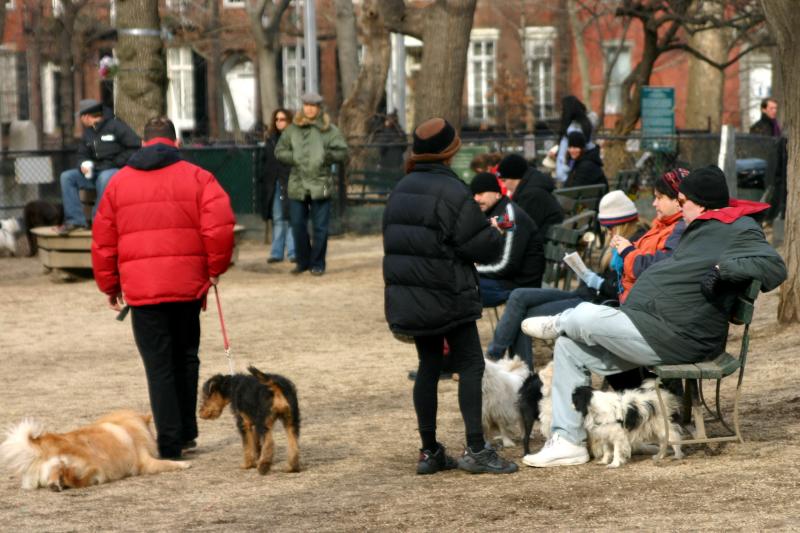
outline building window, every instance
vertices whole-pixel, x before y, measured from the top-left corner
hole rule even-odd
[[[5,6],[6,10],[13,10],[15,5],[15,1],[13,0],[8,0],[5,2]]]
[[[623,102],[622,85],[623,82],[631,72],[631,54],[632,44],[628,42],[611,41],[603,44],[604,60],[604,72],[608,70],[610,63],[616,59],[610,72],[608,89],[605,102],[605,112],[611,114],[616,114],[621,112]]]
[[[556,35],[556,27],[527,27],[524,32],[525,62],[530,93],[532,97],[535,117],[541,119],[551,118],[556,116],[554,97],[553,52],[553,46]]]
[[[0,50],[0,72],[5,73],[0,79],[0,122],[9,122],[18,118],[18,95],[17,72],[17,59],[16,52],[7,50]]]
[[[54,17],[58,17],[62,15],[63,13],[64,7],[62,1],[63,0],[52,0],[52,12]]]
[[[303,93],[304,87],[305,69],[304,52],[303,45],[298,45],[284,46],[282,53],[283,67],[283,107],[290,109],[299,109],[300,105],[300,98]]]
[[[168,115],[175,125],[177,130],[193,129],[195,125],[194,77],[192,51],[189,47],[167,48],[168,96],[167,103]]]
[[[226,8],[244,8],[245,6],[245,0],[223,0],[223,7]]]
[[[492,87],[495,77],[495,65],[496,43],[499,36],[499,30],[491,29],[476,29],[471,32],[468,56],[468,119],[478,122],[483,122],[491,119],[494,115],[494,97],[492,93]]]

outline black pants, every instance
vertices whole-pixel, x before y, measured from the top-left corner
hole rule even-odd
[[[414,386],[413,396],[420,434],[435,432],[438,403],[437,395],[439,378],[443,362],[443,348],[445,338],[450,346],[449,358],[452,362],[452,371],[459,373],[458,399],[468,441],[476,436],[482,437],[482,378],[485,365],[476,323],[471,322],[457,326],[444,334],[414,337],[419,357],[419,366]]]
[[[132,325],[135,341],[145,366],[150,400],[156,430],[159,453],[163,457],[180,457],[182,444],[197,437],[196,405],[199,368],[198,354],[200,335],[199,313],[201,308],[201,301],[190,301],[132,307]]]

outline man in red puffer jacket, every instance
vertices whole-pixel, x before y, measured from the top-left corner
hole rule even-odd
[[[114,177],[103,194],[93,226],[92,260],[96,284],[107,296],[110,307],[118,312],[123,301],[131,307],[134,338],[144,363],[160,455],[164,458],[179,458],[184,449],[194,447],[197,434],[196,409],[199,363],[198,354],[200,335],[199,313],[204,304],[208,289],[228,267],[232,255],[234,217],[228,196],[211,173],[180,159],[174,126],[165,116],[149,120],[145,127],[143,146]]]

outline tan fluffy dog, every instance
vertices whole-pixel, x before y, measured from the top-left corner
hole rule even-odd
[[[157,459],[156,443],[149,425],[152,418],[149,414],[142,414],[127,410],[109,413],[92,424],[67,433],[45,433],[41,425],[31,420],[25,420],[9,430],[6,439],[0,446],[0,460],[11,470],[21,476],[22,489],[45,487],[58,491],[68,488],[80,488],[136,475],[151,474],[189,468],[190,463]]]

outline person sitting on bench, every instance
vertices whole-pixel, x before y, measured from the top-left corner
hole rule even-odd
[[[79,196],[79,189],[97,190],[92,216],[94,216],[103,194],[113,175],[126,164],[130,156],[141,148],[141,138],[125,123],[112,115],[105,115],[102,103],[92,99],[80,100],[78,117],[85,130],[77,150],[79,168],[68,169],[60,174],[60,180],[64,210],[64,223],[56,228],[59,234],[65,235],[76,229],[89,228]]]
[[[605,376],[644,366],[690,363],[705,360],[724,352],[728,333],[729,315],[736,297],[745,284],[757,279],[765,292],[777,288],[787,277],[785,262],[766,240],[760,226],[749,215],[765,210],[769,204],[730,199],[725,174],[714,165],[693,170],[679,185],[679,199],[687,226],[674,253],[646,270],[637,280],[620,308],[584,303],[555,316],[530,318],[523,323],[523,331],[533,337],[555,339],[552,391],[552,436],[538,453],[526,455],[522,460],[527,466],[546,467],[583,464],[589,460],[582,417],[572,406],[572,394],[576,387],[590,385],[590,372]]]

